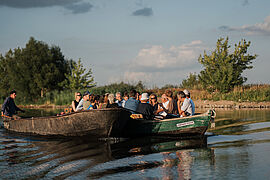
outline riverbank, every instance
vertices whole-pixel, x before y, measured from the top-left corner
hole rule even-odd
[[[261,109],[270,108],[270,102],[240,102],[228,101],[224,100],[218,101],[200,100],[195,100],[194,102],[196,107],[199,108],[216,108],[235,109],[239,109],[252,108]]]
[[[238,102],[222,100],[220,101],[201,100],[194,100],[195,106],[197,108],[205,108],[232,109],[244,109],[248,108],[259,109],[266,109],[270,108],[270,102]],[[67,108],[72,106],[68,105],[57,105],[49,104],[45,104],[43,105],[19,105],[20,108],[28,108],[32,109],[47,108],[58,109],[62,109]]]

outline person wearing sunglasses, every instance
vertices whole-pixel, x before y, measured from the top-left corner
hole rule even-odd
[[[82,97],[81,93],[79,92],[75,92],[75,100],[72,101],[72,111],[75,112],[78,105]]]

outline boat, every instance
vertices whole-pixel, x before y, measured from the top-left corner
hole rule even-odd
[[[214,123],[215,114],[215,110],[208,110],[207,112],[200,114],[196,114],[198,115],[177,118],[165,119],[157,119],[147,120],[142,117],[136,118],[139,117],[135,115],[133,119],[129,121],[125,129],[125,136],[131,137],[148,136],[173,136],[182,137],[199,136],[203,136],[206,131],[207,130],[210,123]]]
[[[20,133],[51,136],[55,135],[60,136],[79,136],[92,135],[98,137],[118,137],[122,136],[122,131],[127,122],[130,118],[130,113],[122,108],[109,108],[107,109],[101,109],[87,110],[79,112],[75,112],[58,116],[43,117],[21,118],[18,119],[4,118],[3,123],[3,127],[7,130]]]

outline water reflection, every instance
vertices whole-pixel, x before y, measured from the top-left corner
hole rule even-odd
[[[266,110],[262,112],[252,111],[225,111],[217,113],[216,130],[213,131],[215,135],[199,139],[178,139],[165,137],[159,138],[154,137],[130,139],[113,139],[105,141],[97,140],[90,138],[49,139],[42,137],[25,136],[14,133],[7,132],[3,129],[0,129],[0,167],[2,179],[66,179],[173,179],[267,179],[269,175],[270,158],[268,157],[270,146],[270,111]]]

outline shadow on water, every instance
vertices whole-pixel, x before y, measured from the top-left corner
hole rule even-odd
[[[191,139],[187,140],[171,138],[157,138],[153,137],[121,140],[115,141],[116,139],[104,141],[89,137],[77,138],[66,138],[56,139],[40,137],[34,137],[12,134],[1,128],[0,135],[1,140],[0,147],[0,169],[2,173],[2,178],[6,179],[13,178],[65,178],[69,177],[86,178],[101,178],[106,176],[120,174],[124,172],[132,172],[162,167],[166,167],[171,163],[175,163],[169,158],[171,153],[179,151],[194,150],[198,148],[206,152],[212,151],[207,148],[207,138],[199,139]],[[140,162],[135,158],[145,156],[150,156],[153,154],[160,154],[165,160],[157,160]],[[125,160],[125,164],[120,162]],[[177,154],[181,156],[182,152]],[[126,162],[129,158],[131,160]]]

